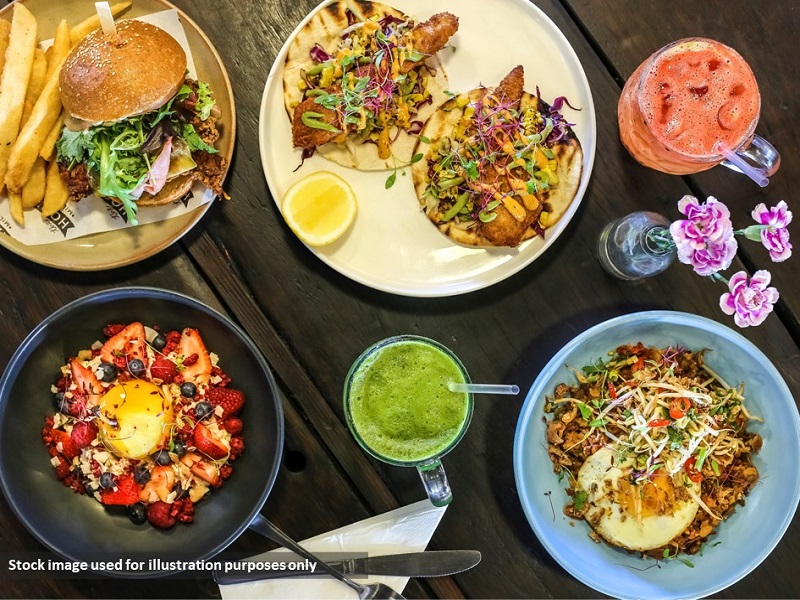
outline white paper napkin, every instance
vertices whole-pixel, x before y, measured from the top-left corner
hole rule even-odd
[[[424,551],[444,514],[446,507],[435,507],[427,499],[305,540],[299,543],[311,552],[366,552],[372,556]],[[226,600],[259,598],[266,600],[275,598],[288,599],[320,598],[349,600],[358,597],[352,589],[328,576],[301,578],[291,577],[231,585],[220,586],[222,598]],[[381,582],[400,592],[406,587],[409,577],[380,577],[370,577],[370,582]],[[286,551],[276,550],[250,558],[259,561],[268,560],[273,553]],[[359,582],[367,581],[360,578]]]

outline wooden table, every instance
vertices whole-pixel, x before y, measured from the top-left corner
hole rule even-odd
[[[389,295],[351,281],[318,260],[286,227],[268,190],[258,157],[258,113],[265,78],[285,38],[316,3],[312,0],[175,1],[206,32],[225,61],[233,85],[239,121],[237,147],[226,185],[233,201],[217,203],[187,237],[157,255],[132,266],[104,272],[63,272],[35,264],[0,250],[1,319],[0,362],[4,367],[20,342],[49,312],[89,292],[125,285],[156,286],[187,293],[233,317],[250,334],[270,362],[285,397],[286,437],[283,467],[263,512],[298,540],[422,498],[422,489],[413,470],[386,467],[364,455],[343,425],[341,389],[349,365],[368,344],[393,334],[418,333],[442,341],[459,355],[475,380],[517,382],[524,391],[555,352],[579,332],[612,316],[645,309],[671,309],[699,314],[733,326],[718,308],[719,287],[677,264],[658,277],[634,284],[617,281],[602,270],[593,254],[600,229],[611,219],[637,209],[653,209],[677,219],[676,201],[686,193],[717,196],[731,207],[735,223],[744,221],[756,203],[794,202],[800,183],[800,140],[795,122],[800,109],[796,87],[799,63],[792,43],[800,30],[800,5],[796,2],[644,2],[640,0],[535,0],[574,46],[589,79],[597,111],[599,145],[589,190],[568,229],[545,255],[514,276],[485,290],[448,298],[415,298]],[[623,81],[647,55],[671,40],[698,35],[714,38],[736,47],[753,67],[761,87],[763,107],[759,131],[782,151],[784,163],[765,190],[722,168],[686,178],[664,175],[635,164],[617,140],[616,105]],[[430,543],[434,549],[475,548],[484,553],[481,566],[457,577],[410,582],[409,597],[593,597],[598,594],[568,575],[548,554],[527,524],[517,497],[512,466],[512,441],[522,399],[497,398],[478,401],[469,433],[448,459],[448,473],[456,498]],[[773,360],[796,397],[800,391],[800,286],[794,261],[772,266],[758,244],[741,245],[734,268],[770,268],[782,296],[777,310],[762,326],[741,331]],[[219,597],[219,589],[209,580],[59,580],[10,579],[0,583],[1,597]],[[800,597],[800,520],[796,516],[782,541],[756,571],[718,596],[735,598]],[[7,551],[43,551],[0,498],[0,545]],[[272,547],[254,533],[246,533],[230,550],[255,551]],[[458,2],[437,1],[431,7],[457,12]],[[800,232],[797,218],[790,229],[796,241]]]

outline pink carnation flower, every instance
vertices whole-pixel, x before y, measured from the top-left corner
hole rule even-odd
[[[788,226],[792,219],[792,212],[788,210],[786,201],[780,201],[777,206],[767,209],[764,203],[757,205],[751,213],[754,220],[765,227],[760,232],[760,238],[762,243],[769,252],[773,262],[781,262],[791,257],[792,246],[789,240]]]
[[[709,197],[705,203],[699,203],[696,197],[686,195],[678,202],[678,209],[688,219],[676,221],[670,225],[670,233],[676,245],[677,254],[680,262],[691,265],[699,275],[710,275],[729,267],[737,251],[737,246],[728,208],[713,197]]]
[[[764,269],[755,272],[749,282],[746,271],[738,272],[731,277],[728,283],[730,291],[723,294],[720,298],[720,307],[727,315],[734,315],[735,324],[742,328],[761,324],[772,310],[779,297],[778,291],[773,287],[768,287],[771,279],[770,273]]]

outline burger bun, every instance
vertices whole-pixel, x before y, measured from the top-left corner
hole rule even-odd
[[[117,36],[106,35],[100,28],[89,34],[70,52],[60,72],[60,89],[63,106],[72,118],[92,124],[114,122],[158,109],[177,93],[184,81],[187,64],[186,54],[178,42],[165,31],[153,25],[134,19],[116,21]]]

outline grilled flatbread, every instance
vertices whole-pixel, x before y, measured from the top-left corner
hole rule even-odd
[[[284,103],[293,128],[293,144],[296,148],[311,149],[339,164],[363,170],[391,169],[410,161],[419,131],[436,106],[446,98],[447,77],[435,53],[444,45],[457,28],[458,19],[448,13],[441,13],[422,23],[418,23],[400,11],[381,3],[355,0],[343,0],[324,7],[298,32],[288,51],[283,72]]]
[[[423,129],[415,153],[424,153],[424,158],[412,166],[412,175],[418,199],[430,221],[444,234],[460,244],[479,247],[506,246],[514,247],[553,226],[564,215],[577,193],[582,173],[583,155],[579,140],[560,114],[538,97],[523,91],[524,75],[521,66],[516,68],[495,88],[480,87],[450,99],[438,107]]]

